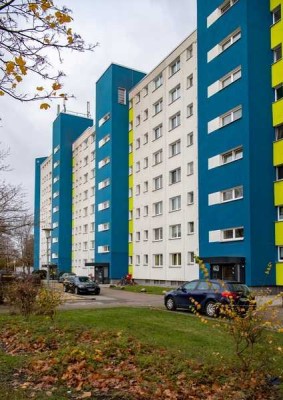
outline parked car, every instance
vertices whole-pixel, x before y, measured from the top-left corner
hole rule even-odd
[[[238,282],[214,280],[195,280],[193,281],[187,282],[175,290],[172,290],[166,293],[164,297],[164,303],[167,309],[171,311],[181,308],[193,310],[197,308],[200,312],[205,314],[210,317],[214,317],[219,314],[221,305],[227,305],[235,307],[239,313],[245,313],[249,307],[254,307],[256,306],[254,298],[251,293],[249,288],[244,284]]]
[[[77,294],[84,294],[82,293],[89,294],[87,293],[98,295],[100,294],[100,288],[98,284],[94,281],[92,281],[89,277],[85,276],[69,276],[64,280],[63,284],[65,293],[66,292],[71,292]]]
[[[74,273],[63,273],[60,275],[59,273],[58,281],[59,283],[63,283],[64,281],[67,277],[72,277],[77,275]]]

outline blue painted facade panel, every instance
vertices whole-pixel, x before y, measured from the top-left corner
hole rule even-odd
[[[93,125],[93,120],[68,114],[60,113],[53,124],[53,142],[52,146],[53,160],[53,166],[56,161],[60,161],[60,166],[56,168],[52,168],[52,224],[58,223],[58,227],[54,228],[52,234],[52,238],[58,238],[58,243],[51,243],[51,255],[55,253],[58,254],[58,258],[51,259],[52,263],[57,264],[58,271],[63,271],[67,272],[71,271],[72,227],[72,143],[89,127]],[[53,199],[53,194],[59,190],[59,196]],[[54,149],[59,145],[59,149],[54,155]],[[59,177],[59,181],[53,182],[55,177]],[[59,207],[58,211],[54,212],[54,207]]]
[[[274,261],[275,257],[273,222],[275,215],[272,184],[274,179],[274,171],[272,165],[272,143],[273,137],[271,119],[271,111],[272,93],[270,79],[271,56],[269,38],[271,19],[269,8],[269,1],[240,0],[207,29],[207,16],[222,4],[221,0],[206,1],[199,0],[198,5],[198,119],[199,173],[200,257],[206,259],[214,257],[245,257],[245,280],[249,285],[274,284],[274,276],[270,275],[268,283],[264,271],[268,261]],[[235,187],[243,184],[245,198],[228,203],[208,206],[208,194]],[[242,118],[209,134],[207,125],[209,121],[238,106],[242,105]],[[240,65],[242,69],[242,78],[209,98],[207,96],[207,87]],[[209,231],[218,230],[244,226],[244,240],[229,242],[209,242]],[[243,159],[208,170],[208,158],[220,154],[243,145]],[[241,38],[211,61],[207,63],[207,52],[239,27],[241,28]]]
[[[106,223],[110,223],[110,230],[96,233],[96,242],[95,263],[109,263],[109,279],[119,279],[127,273],[128,267],[128,111],[128,92],[134,86],[143,78],[145,74],[112,63],[96,84],[96,199],[96,204],[109,200],[110,202],[110,210],[98,211],[98,207],[96,207],[96,228],[99,224]],[[126,88],[127,98],[126,104],[118,104],[118,88]],[[110,177],[110,186],[104,189],[98,190],[98,183]],[[110,134],[112,139],[99,149],[98,143],[106,134]],[[110,155],[110,163],[98,170],[98,162]],[[110,246],[110,253],[99,253],[98,248],[105,245]],[[111,118],[99,127],[99,120],[109,112]]]
[[[46,157],[42,157],[40,158],[36,158],[35,161],[35,181],[34,204],[34,266],[33,264],[34,270],[38,270],[40,267],[40,260],[39,256],[40,248],[40,200],[41,196],[40,191],[41,169],[41,166],[43,162],[48,158]]]

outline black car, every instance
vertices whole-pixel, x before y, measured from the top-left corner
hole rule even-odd
[[[187,282],[177,289],[166,292],[164,299],[164,303],[167,309],[171,311],[181,308],[195,310],[205,314],[210,317],[214,317],[218,315],[222,305],[233,306],[240,313],[245,313],[249,307],[255,307],[255,301],[248,287],[244,284],[238,282],[215,280],[195,280],[193,281]]]
[[[67,276],[63,283],[65,293],[66,292],[71,292],[77,294],[92,294],[99,295],[100,293],[100,289],[99,285],[95,282],[89,279],[89,277],[85,276]]]

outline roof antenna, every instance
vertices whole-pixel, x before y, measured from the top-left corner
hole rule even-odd
[[[90,118],[91,117],[90,110],[90,103],[91,102],[87,101],[87,118]]]

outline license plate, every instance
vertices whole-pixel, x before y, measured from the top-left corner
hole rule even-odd
[[[92,292],[96,289],[88,289],[88,291],[92,291]]]

